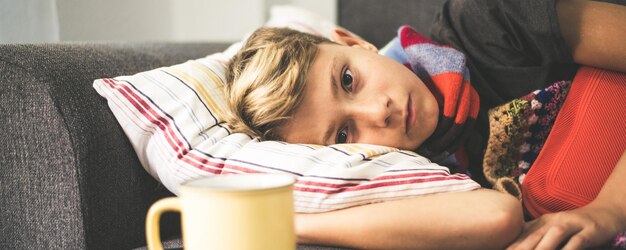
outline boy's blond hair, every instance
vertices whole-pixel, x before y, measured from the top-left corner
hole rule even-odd
[[[277,130],[286,120],[290,118],[302,100],[308,71],[317,54],[319,44],[332,41],[325,38],[285,28],[260,28],[253,33],[242,48],[234,57],[229,67],[226,75],[229,104],[232,112],[228,115],[227,122],[228,126],[236,132],[241,132],[258,136],[263,140],[282,140]]]

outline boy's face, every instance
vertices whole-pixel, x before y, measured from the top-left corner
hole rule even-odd
[[[309,71],[302,102],[290,120],[277,131],[289,143],[305,143],[326,145],[340,143],[363,143],[390,146],[413,151],[433,133],[438,121],[439,108],[434,97],[422,81],[410,70],[402,64],[374,52],[375,48],[356,43],[348,43],[349,46],[323,43],[319,47],[319,51]]]

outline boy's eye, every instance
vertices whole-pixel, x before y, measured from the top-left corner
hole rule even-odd
[[[339,131],[336,136],[336,144],[340,144],[345,143],[347,142],[348,136],[347,127],[346,129],[345,127],[340,130]]]
[[[342,74],[341,80],[341,84],[345,91],[350,92],[352,92],[352,88],[353,78],[352,73],[349,69],[345,69],[345,70]]]

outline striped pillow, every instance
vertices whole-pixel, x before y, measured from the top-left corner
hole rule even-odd
[[[208,175],[242,173],[275,173],[291,175],[296,178],[294,193],[296,212],[305,213],[322,212],[371,203],[441,192],[474,190],[480,186],[465,175],[451,174],[447,168],[438,165],[414,153],[389,147],[359,144],[347,144],[326,146],[295,144],[273,141],[261,141],[246,134],[232,133],[221,123],[227,103],[223,93],[226,65],[239,45],[235,44],[223,53],[219,53],[173,66],[160,68],[128,76],[95,80],[93,85],[100,95],[106,98],[109,106],[131,142],[144,168],[171,191],[177,195],[179,185],[188,180]]]

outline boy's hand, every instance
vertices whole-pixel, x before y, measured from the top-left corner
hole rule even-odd
[[[580,208],[568,211],[543,215],[538,219],[525,224],[523,234],[507,249],[555,249],[563,246],[563,249],[578,249],[596,247],[606,244],[619,233],[626,231],[626,194],[624,187],[626,176],[626,150],[625,150],[597,197],[589,204]]]
[[[624,222],[623,214],[616,207],[606,206],[599,204],[590,203],[589,205],[578,209],[562,212],[544,215],[533,221],[526,223],[524,227],[524,231],[520,236],[507,250],[520,249],[561,249],[583,249],[605,245],[620,232]]]

